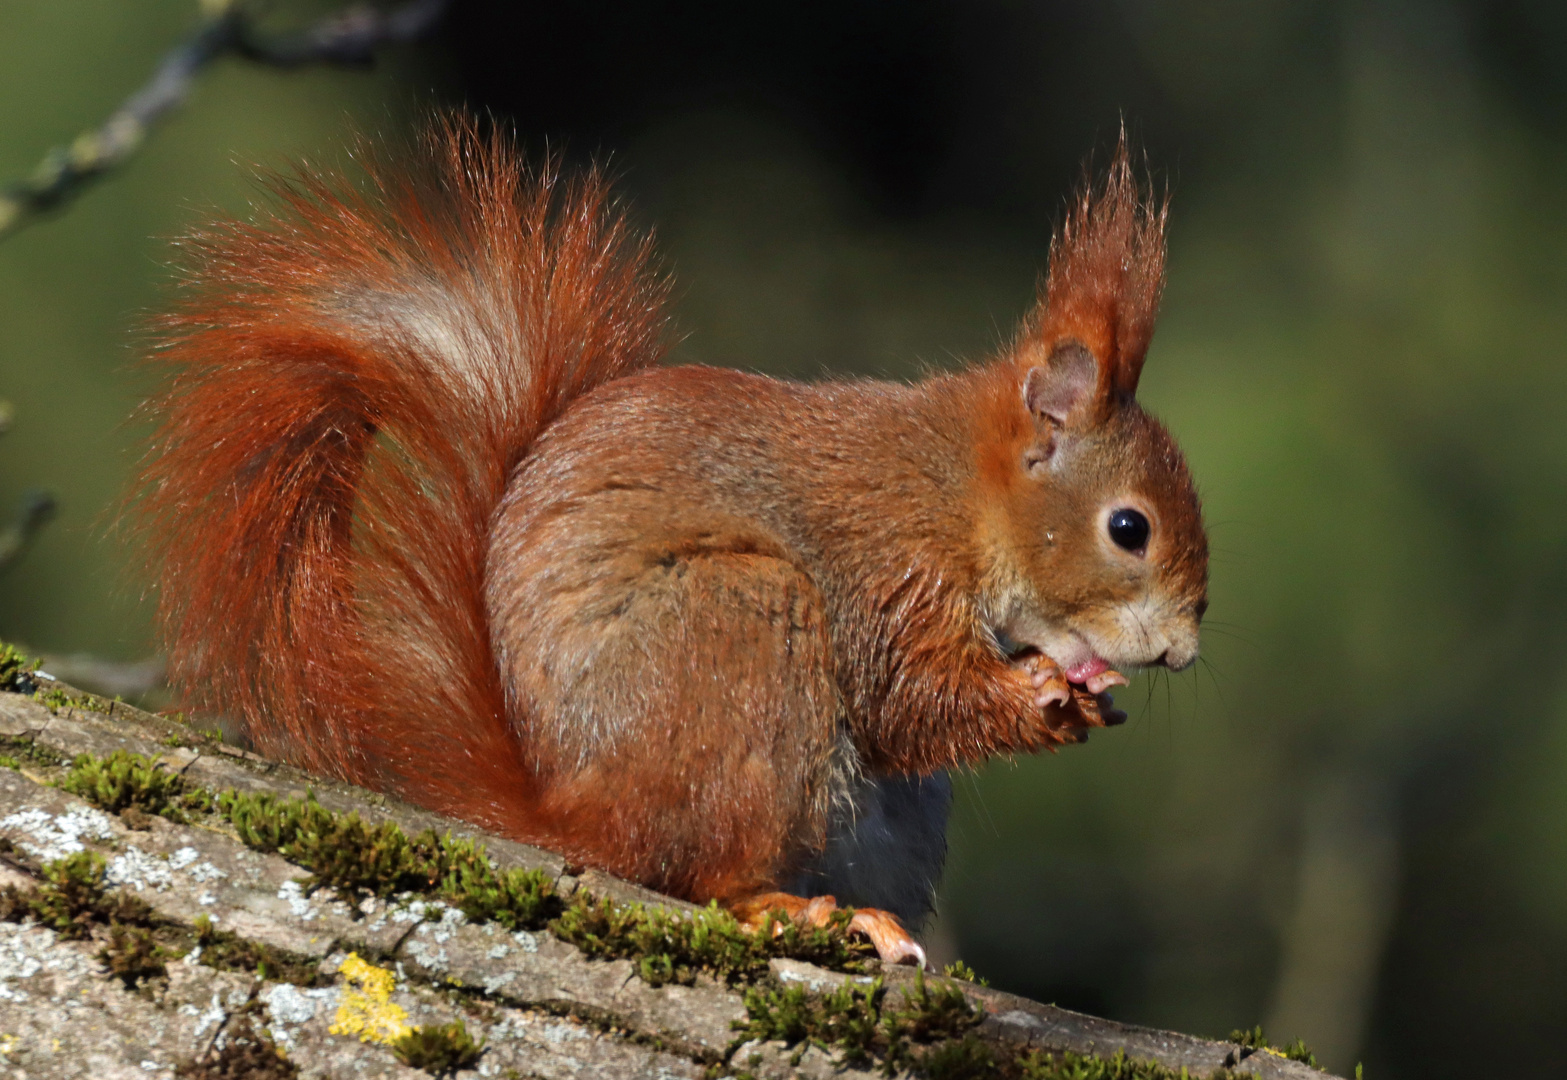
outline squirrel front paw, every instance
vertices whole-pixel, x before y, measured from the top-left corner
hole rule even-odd
[[[1055,705],[1067,706],[1072,700],[1072,689],[1060,667],[1048,657],[1038,653],[1027,656],[1021,663],[1021,669],[1028,674],[1034,693],[1034,706],[1043,709]]]
[[[1079,685],[1070,681],[1060,665],[1044,654],[1033,653],[1019,660],[1017,667],[1027,676],[1034,695],[1033,702],[1037,708],[1054,711],[1056,716],[1063,718],[1059,726],[1051,724],[1053,730],[1111,726],[1124,722],[1127,714],[1113,707],[1113,700],[1108,692],[1111,687],[1128,685],[1127,677],[1107,667],[1088,675]]]

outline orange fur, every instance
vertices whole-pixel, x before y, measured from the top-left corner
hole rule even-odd
[[[572,401],[597,384],[654,363],[662,353],[664,283],[647,269],[647,244],[630,236],[595,174],[572,183],[522,171],[508,139],[451,119],[430,132],[412,163],[368,162],[369,179],[359,187],[306,172],[270,182],[279,209],[256,223],[225,222],[189,238],[183,302],[160,323],[164,341],[152,360],[169,371],[169,390],[150,409],[162,424],[140,482],[143,516],[162,559],[160,612],[175,682],[194,706],[238,719],[262,753],[377,787],[508,833],[536,836],[528,752],[509,729],[484,611],[482,586],[491,515],[513,469],[541,430]]]
[[[1168,199],[1157,204],[1139,185],[1123,128],[1102,187],[1084,182],[1053,240],[1044,297],[1019,334],[1019,358],[1026,363],[1047,355],[1063,340],[1076,339],[1102,360],[1099,398],[1106,403],[1133,396],[1152,336],[1165,278],[1165,230],[1168,214]]]
[[[264,753],[383,790],[683,896],[742,904],[809,866],[833,830],[856,827],[842,809],[864,777],[905,777],[1077,740],[1099,714],[1073,703],[1039,706],[1029,664],[1002,646],[1042,649],[1026,635],[1073,626],[1129,664],[1190,657],[1206,586],[1206,548],[1196,496],[1173,440],[1132,401],[1163,282],[1163,213],[1139,193],[1123,142],[1104,188],[1085,190],[1053,244],[1048,286],[1013,347],[990,363],[909,386],[875,382],[800,384],[715,369],[659,367],[666,286],[593,175],[573,184],[522,170],[509,143],[460,119],[437,124],[412,168],[372,163],[361,187],[307,173],[272,183],[281,208],[256,224],[226,223],[190,238],[186,297],[162,325],[169,391],[151,407],[161,426],[144,471],[142,508],[161,560],[161,613],[174,679],[193,706],[235,717]],[[1155,524],[1145,559],[1106,546],[1104,500],[1138,504]],[[1038,379],[1083,397],[1066,423],[1029,404]],[[1082,345],[1096,364],[1091,393],[1058,372]],[[1140,644],[1117,619],[1138,603],[1151,613]]]

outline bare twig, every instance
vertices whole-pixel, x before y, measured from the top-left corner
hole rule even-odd
[[[47,153],[31,176],[0,189],[0,240],[78,194],[88,183],[126,161],[139,147],[152,127],[186,99],[194,76],[214,60],[229,53],[268,66],[290,69],[312,64],[359,66],[370,64],[379,46],[416,40],[429,32],[444,14],[449,0],[412,0],[388,11],[357,3],[293,35],[265,36],[255,28],[255,7],[244,0],[206,0],[204,20],[188,38],[165,55],[152,79],[126,100],[104,124]]]
[[[54,497],[46,491],[33,489],[24,492],[11,522],[0,528],[0,570],[19,559],[25,552],[42,527],[54,516],[57,508]]]
[[[24,492],[12,523],[0,525],[0,572],[20,557],[41,528],[55,514],[56,504],[53,496],[46,492],[34,489]],[[9,429],[13,415],[13,409],[9,402],[0,398],[0,435]]]

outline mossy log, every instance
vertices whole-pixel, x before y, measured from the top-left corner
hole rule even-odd
[[[303,774],[161,717],[42,680],[33,694],[0,692],[0,968],[0,1060],[33,1076],[92,1077],[348,1076],[656,1077],[660,1080],[905,1075],[941,1080],[1092,1078],[1127,1080],[1247,1075],[1316,1080],[1327,1075],[1269,1049],[1123,1025],[1022,999],[965,981],[887,968],[838,937],[747,938],[721,913],[697,908],[595,872],[571,873],[559,855],[494,837],[380,795]]]

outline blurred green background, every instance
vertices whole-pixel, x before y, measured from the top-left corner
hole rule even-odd
[[[1109,1016],[1217,1036],[1262,1021],[1274,1038],[1304,1037],[1336,1071],[1363,1060],[1372,1079],[1562,1074],[1558,1044],[1567,1031],[1567,587],[1567,7],[1542,0],[1285,0],[884,3],[534,5],[473,0],[426,46],[394,50],[372,72],[277,71],[220,63],[135,161],[61,213],[0,244],[0,395],[16,408],[0,447],[0,513],[38,486],[56,494],[61,510],[24,558],[0,572],[0,635],[41,652],[134,661],[153,652],[136,558],[106,529],[143,432],[127,419],[149,385],[133,366],[135,322],[159,304],[171,236],[214,206],[240,211],[254,194],[245,165],[338,159],[348,130],[396,131],[434,102],[465,100],[515,122],[531,148],[608,160],[677,274],[683,358],[813,377],[838,371],[904,377],[992,349],[1029,303],[1054,222],[1089,150],[1108,148],[1122,116],[1174,195],[1169,292],[1140,397],[1177,432],[1202,487],[1215,550],[1204,663],[1193,674],[1139,679],[1119,696],[1133,720],[1078,750],[962,776],[936,943],[1006,988]],[[17,0],[0,6],[0,177],[27,174],[46,148],[103,119],[197,18],[193,0]],[[331,7],[296,3],[275,12],[284,23]]]

